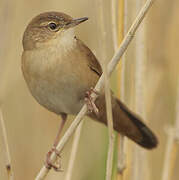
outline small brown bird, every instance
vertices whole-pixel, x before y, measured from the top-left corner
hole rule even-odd
[[[75,26],[87,20],[87,17],[76,19],[74,19],[68,15],[58,12],[46,12],[35,17],[29,24],[24,32],[23,41],[22,68],[23,74],[29,89],[34,98],[44,107],[62,117],[62,122],[53,147],[55,148],[59,139],[59,135],[69,114],[76,115],[85,103],[85,99],[91,87],[95,87],[96,84],[102,73],[101,67],[97,59],[90,49],[80,40],[75,35]],[[158,142],[156,137],[152,132],[142,121],[138,116],[133,113],[118,99],[112,95],[112,103],[114,127],[116,131],[126,136],[143,147],[149,149],[156,147]],[[95,104],[99,111],[97,115],[94,111],[88,114],[88,116],[97,121],[107,124],[104,92],[96,99]]]

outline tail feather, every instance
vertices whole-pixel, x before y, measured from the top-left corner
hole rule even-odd
[[[121,102],[117,99],[116,99],[118,104],[119,104],[120,107],[123,112],[127,114],[127,115],[134,124],[138,129],[140,132],[142,136],[142,140],[138,142],[135,142],[142,146],[146,148],[151,149],[157,146],[158,142],[158,141],[156,137],[152,131],[144,124],[140,118],[135,115],[133,114],[135,113],[130,112],[128,108]]]
[[[142,121],[139,117],[129,110],[121,101],[116,98],[112,96],[112,101],[113,117],[113,121],[114,129],[120,133],[126,136],[141,146],[148,149],[151,149],[156,147],[158,143],[157,137],[154,134]],[[96,102],[95,102],[99,110],[99,113],[97,117],[94,113],[89,114],[90,117],[107,125],[105,100],[104,95],[102,95],[97,98]]]

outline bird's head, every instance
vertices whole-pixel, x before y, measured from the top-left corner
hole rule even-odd
[[[39,47],[37,48],[42,47],[50,41],[61,38],[65,36],[65,34],[69,36],[74,36],[74,27],[79,24],[89,19],[86,17],[75,19],[74,19],[70,16],[66,14],[58,12],[46,12],[41,14],[40,14],[31,20],[26,29],[23,36],[23,44],[24,50],[29,50]]]

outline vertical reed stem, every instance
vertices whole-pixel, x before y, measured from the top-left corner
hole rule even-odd
[[[72,178],[73,169],[77,153],[79,143],[81,131],[83,126],[83,122],[85,121],[81,121],[81,122],[77,128],[75,132],[72,146],[69,160],[68,167],[66,173],[65,180],[71,180]]]
[[[6,161],[5,166],[7,171],[8,179],[9,180],[14,180],[14,177],[12,169],[11,160],[9,148],[8,143],[7,134],[4,121],[2,111],[0,108],[0,124],[2,135],[4,143]]]

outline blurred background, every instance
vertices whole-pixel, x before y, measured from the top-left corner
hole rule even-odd
[[[42,166],[46,155],[54,141],[60,122],[60,118],[45,109],[36,102],[28,90],[22,75],[21,69],[22,37],[26,26],[33,17],[44,11],[59,11],[64,12],[76,18],[86,16],[90,19],[85,23],[77,27],[77,36],[86,43],[95,54],[101,63],[105,58],[110,60],[114,53],[112,23],[111,18],[113,13],[111,10],[111,1],[89,0],[30,0],[32,1],[22,0],[11,1],[9,0],[0,0],[0,106],[6,126],[9,146],[12,159],[12,166],[16,180],[33,180]],[[119,65],[112,76],[111,82],[113,91],[118,95],[121,88],[121,99],[134,111],[139,113],[147,122],[157,135],[159,139],[159,145],[156,149],[149,152],[143,151],[148,162],[144,171],[148,174],[143,173],[143,180],[157,180],[162,179],[165,159],[165,154],[167,147],[167,132],[170,126],[174,126],[177,119],[177,103],[179,100],[179,81],[178,77],[179,73],[179,33],[178,35],[179,26],[178,15],[179,1],[157,0],[149,12],[132,43],[130,45],[126,53],[122,63],[122,69]],[[85,118],[84,124],[82,128],[78,150],[73,171],[72,180],[105,180],[106,163],[108,147],[108,132],[106,127],[89,119]],[[141,169],[140,164],[134,164],[140,162],[144,160],[134,159],[135,154],[132,154],[135,147],[133,143],[127,141],[127,145],[126,156],[130,157],[124,180],[134,179],[133,172],[134,167]],[[47,176],[46,180],[55,179],[64,179],[72,146],[72,137],[67,144],[62,154],[62,166],[65,172],[59,173],[52,171]],[[135,1],[127,1],[126,27],[130,27],[145,0]],[[0,133],[0,180],[7,180],[6,170],[4,166],[5,162],[3,141]],[[179,178],[179,172],[177,172],[177,153],[178,148],[176,144],[176,151],[172,152],[176,154],[174,162],[172,165],[172,174],[169,179],[176,180]],[[117,145],[116,143],[114,166],[114,179],[117,179],[116,171],[117,163]],[[65,126],[65,130],[68,128],[74,117],[69,117],[69,121]],[[101,33],[101,26],[102,22],[105,28],[104,33]],[[122,28],[119,21],[117,27]],[[114,15],[118,18],[118,12]],[[120,7],[116,9],[119,11]]]

